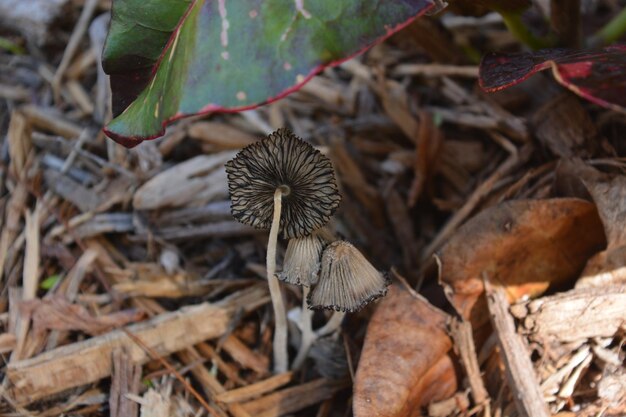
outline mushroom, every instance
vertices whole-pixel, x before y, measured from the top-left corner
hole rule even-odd
[[[261,229],[270,229],[266,261],[268,282],[276,321],[274,340],[274,364],[276,373],[287,371],[287,324],[286,315],[278,280],[275,275],[277,237],[280,232],[284,238],[295,238],[307,236],[317,229],[325,225],[339,205],[340,199],[332,165],[329,159],[287,129],[280,129],[265,138],[244,148],[231,160],[226,163],[232,215],[240,222]]]
[[[279,279],[290,284],[301,285],[305,287],[309,287],[317,283],[320,266],[320,260],[324,245],[324,241],[315,233],[312,235],[300,238],[294,238],[289,240],[283,264],[283,270],[279,275]]]
[[[331,309],[344,312],[353,312],[357,311],[373,300],[385,295],[390,282],[387,277],[380,272],[351,244],[345,241],[337,241],[328,246],[323,252],[319,280],[318,284],[311,292],[309,296],[309,308],[316,309]]]
[[[260,229],[270,229],[273,221],[273,214],[280,210],[279,214],[280,220],[279,230],[283,238],[305,237],[325,225],[338,207],[341,198],[338,192],[333,168],[330,160],[309,144],[296,136],[290,130],[282,128],[267,137],[242,149],[235,158],[227,162],[226,167],[228,178],[232,215],[241,222]]]

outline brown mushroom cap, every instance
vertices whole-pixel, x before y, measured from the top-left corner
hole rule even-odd
[[[312,235],[300,238],[296,238],[290,239],[287,248],[283,265],[283,269],[278,278],[285,282],[296,285],[302,285],[308,287],[317,283],[322,251],[324,247],[324,242],[315,232]]]
[[[262,140],[247,146],[238,153],[235,158],[226,163],[232,215],[240,222],[261,229],[269,229],[272,221],[274,192],[278,188],[283,189],[280,232],[284,238],[291,238],[307,236],[327,223],[339,204],[340,200],[333,168],[330,160],[309,144],[296,136],[287,129],[280,129]]]
[[[337,241],[328,246],[323,252],[319,280],[317,285],[308,296],[309,308],[316,309],[333,309],[337,311],[352,312],[359,310],[370,302],[386,294],[389,280],[380,272],[351,244],[345,241]]]

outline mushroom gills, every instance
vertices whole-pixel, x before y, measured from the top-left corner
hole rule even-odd
[[[293,238],[289,240],[286,252],[282,271],[279,275],[279,279],[285,282],[296,285],[310,286],[318,283],[318,273],[320,269],[320,259],[324,246],[324,242],[316,233],[302,238]]]
[[[359,310],[370,302],[386,294],[389,281],[387,277],[379,271],[351,244],[345,241],[340,241],[330,244],[322,254],[321,268],[318,284],[311,292],[309,298],[309,308],[316,309],[333,309],[337,311],[352,312]]]

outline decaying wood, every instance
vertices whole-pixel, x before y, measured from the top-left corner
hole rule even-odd
[[[287,372],[285,373],[279,374],[253,384],[221,393],[216,396],[216,401],[227,403],[241,402],[255,398],[263,395],[289,383],[293,378],[293,372]]]
[[[453,319],[450,324],[450,334],[454,341],[454,346],[455,350],[459,356],[467,376],[473,399],[475,404],[479,405],[488,406],[489,395],[485,387],[481,374],[476,353],[471,324],[465,320]],[[486,415],[491,415],[488,411]]]
[[[7,374],[10,383],[9,392],[18,403],[27,403],[79,386],[107,377],[111,372],[111,355],[114,350],[120,348],[126,349],[133,364],[142,364],[148,361],[149,357],[144,350],[134,344],[123,331],[118,330],[97,337],[49,351],[31,359],[13,363],[8,367]],[[256,287],[220,304],[204,303],[157,316],[145,322],[130,326],[127,329],[162,356],[208,339],[218,337],[225,332],[235,309],[244,308],[266,302],[265,291]]]
[[[349,381],[344,380],[334,381],[321,378],[304,384],[282,390],[245,403],[241,406],[252,416],[259,417],[277,417],[292,413],[315,404],[329,398],[338,391],[349,386]]]
[[[126,352],[122,349],[117,349],[112,352],[112,363],[113,367],[112,371],[111,386],[109,401],[110,413],[110,417],[133,417],[137,415],[138,408],[136,403],[127,397],[128,394],[132,394],[137,395],[139,392],[141,376],[141,366],[134,365]]]
[[[517,410],[523,417],[549,417],[550,413],[547,408],[535,374],[528,347],[517,333],[513,319],[509,312],[509,304],[503,289],[493,286],[486,277],[484,282],[491,321],[495,331],[501,351],[501,355],[505,365],[505,370],[508,383],[513,395]]]
[[[515,317],[521,320],[523,332],[533,340],[541,342],[571,342],[598,337],[613,337],[624,324],[626,313],[626,285],[603,288],[587,288],[571,290],[560,294],[545,297],[515,305],[510,309]]]
[[[60,114],[53,110],[32,105],[27,105],[20,108],[20,110],[34,126],[44,130],[48,130],[54,133],[69,139],[74,139],[80,136],[82,130],[80,127],[73,123],[64,119]]]
[[[231,334],[224,341],[221,346],[230,356],[243,366],[253,370],[262,375],[268,374],[269,368],[269,358],[253,351],[249,348],[235,336]]]
[[[226,124],[222,123],[202,121],[192,124],[188,129],[188,133],[190,137],[200,140],[210,146],[213,150],[234,149],[239,149],[254,142],[256,138],[249,134]]]
[[[223,152],[215,154],[198,156],[165,171],[155,176],[138,189],[133,198],[133,204],[136,209],[142,210],[155,209],[166,206],[177,207],[187,205],[196,205],[228,196],[226,184],[226,175],[223,164],[234,156],[234,152]]]

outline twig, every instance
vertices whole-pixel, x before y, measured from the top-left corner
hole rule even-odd
[[[513,319],[509,312],[509,306],[504,289],[497,287],[493,287],[485,273],[483,279],[491,321],[497,336],[503,359],[505,363],[506,376],[518,411],[524,417],[551,417],[543,399],[543,395],[537,380],[527,347],[521,338],[517,333]]]
[[[463,366],[468,379],[475,405],[481,405],[488,409],[489,407],[489,395],[484,385],[481,375],[475,348],[471,324],[466,321],[454,318],[450,324],[450,334],[454,341],[455,349],[460,357]],[[487,409],[486,415],[490,415],[490,411]]]
[[[60,101],[60,85],[64,74],[68,66],[78,47],[80,42],[88,27],[91,18],[98,4],[98,0],[86,0],[79,19],[75,27],[71,37],[64,52],[62,59],[54,75],[52,82],[52,87],[56,102]]]

